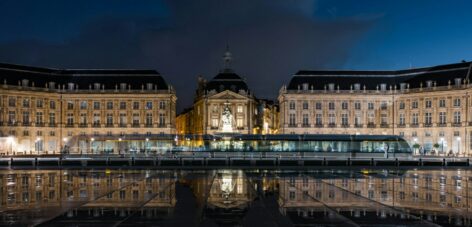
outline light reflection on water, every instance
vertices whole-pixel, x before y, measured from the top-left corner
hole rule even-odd
[[[234,226],[274,226],[297,226],[306,225],[329,226],[403,225],[408,226],[424,226],[437,224],[445,226],[471,226],[470,197],[472,174],[469,170],[450,170],[330,170],[308,171],[211,170],[201,171],[136,170],[0,170],[0,225],[86,226],[129,226],[144,225],[167,226],[213,226],[217,225]]]

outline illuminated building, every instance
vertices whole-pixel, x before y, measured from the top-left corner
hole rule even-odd
[[[58,154],[65,144],[72,142],[77,145],[79,150],[85,153],[94,152],[88,148],[103,149],[94,146],[93,136],[108,135],[116,138],[138,133],[161,134],[168,134],[175,133],[175,112],[176,96],[172,86],[168,85],[159,73],[154,70],[69,70],[42,68],[5,64],[0,64],[0,136],[0,154]],[[69,141],[76,138],[78,141]]]
[[[469,77],[471,73],[471,62],[460,63],[423,68],[392,71],[300,71],[293,76],[288,84],[281,88],[278,99],[280,107],[280,126],[279,133],[286,134],[294,133],[299,134],[388,134],[404,136],[412,145],[416,144],[416,151],[423,150],[427,152],[435,150],[435,154],[447,154],[450,150],[457,155],[469,155],[472,145],[471,92],[471,87]]]

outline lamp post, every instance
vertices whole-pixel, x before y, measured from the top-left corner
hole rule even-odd
[[[441,142],[441,153],[444,154],[444,139],[442,136],[440,140]]]
[[[13,144],[14,138],[11,136],[7,138],[7,142],[9,143],[10,147],[10,152],[13,156]],[[7,152],[7,157],[9,155]]]
[[[147,138],[145,139],[146,143],[145,141],[144,152],[146,156],[148,152],[147,150],[149,139],[150,138]]]
[[[417,143],[417,138],[415,136],[414,140],[415,144],[414,145],[418,144]],[[417,153],[417,148],[415,148],[415,153]]]
[[[37,155],[41,154],[39,153],[41,149],[40,145],[41,139],[40,137],[37,137],[35,143],[36,141],[35,145],[35,149],[37,153]]]
[[[121,143],[122,139],[120,137],[118,140],[118,154],[121,155]]]
[[[90,149],[92,156],[93,154],[93,144],[95,140],[96,139],[92,137],[90,141],[92,142],[90,142],[90,146],[89,151]]]

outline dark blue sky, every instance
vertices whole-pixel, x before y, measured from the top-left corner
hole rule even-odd
[[[472,60],[472,30],[471,1],[399,1],[364,1],[360,0],[322,1],[298,0],[243,0],[239,1],[221,0],[103,1],[40,1],[2,0],[0,4],[0,61],[12,63],[61,68],[151,68],[159,70],[167,80],[176,87],[179,99],[179,110],[192,102],[197,75],[202,75],[210,80],[222,66],[221,58],[227,42],[234,56],[234,70],[247,80],[249,85],[258,97],[275,98],[281,85],[288,82],[292,74],[301,69],[401,69],[459,62],[461,60]]]

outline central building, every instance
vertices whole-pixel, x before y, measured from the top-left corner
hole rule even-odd
[[[224,62],[224,67],[214,78],[208,81],[199,75],[195,99],[192,107],[183,111],[177,118],[176,126],[179,134],[195,134],[199,135],[208,134],[252,134],[255,128],[257,113],[257,101],[244,80],[230,68],[232,57],[230,52],[226,51],[223,58]]]

